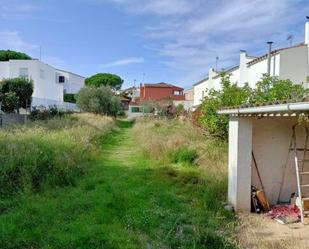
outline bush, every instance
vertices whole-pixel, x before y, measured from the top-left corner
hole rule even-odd
[[[98,87],[105,86],[109,86],[111,89],[116,90],[120,90],[123,83],[123,79],[117,75],[105,73],[99,73],[97,74],[92,76],[88,78],[86,78],[85,83],[88,86]]]
[[[43,108],[34,107],[31,112],[29,116],[29,117],[31,121],[40,120],[47,120],[56,117],[60,117],[64,116],[65,113],[69,113],[68,114],[71,112],[65,112],[61,110],[58,109],[57,106],[51,106],[47,109],[45,108],[41,109]]]
[[[14,78],[12,79],[5,79],[0,82],[0,100],[3,103],[2,110],[6,112],[14,112],[15,110],[19,111],[19,108],[27,108],[31,106],[32,97],[33,89],[33,84],[32,80],[30,80],[23,78]]]
[[[121,109],[121,103],[119,97],[115,96],[112,91],[110,87],[104,86],[102,86],[98,88],[92,87],[85,87],[81,89],[76,98],[77,98],[77,104],[82,110],[93,113],[100,114],[115,116],[117,116],[117,114]]]
[[[306,91],[302,85],[295,85],[289,80],[281,80],[277,77],[271,77],[265,74],[256,85],[256,89],[251,89],[247,84],[243,87],[239,87],[236,83],[232,84],[229,79],[229,76],[222,74],[221,79],[222,90],[217,91],[215,90],[210,90],[208,95],[204,99],[202,103],[195,112],[194,118],[194,122],[203,127],[213,136],[223,139],[227,139],[228,133],[228,116],[220,115],[217,112],[220,108],[238,106],[244,104],[259,104],[272,101],[284,101],[288,100],[299,101],[303,99],[306,93]]]
[[[75,103],[76,103],[76,101],[75,94],[73,94],[65,93],[64,96],[64,102]]]
[[[8,61],[12,59],[13,60],[31,60],[32,58],[28,55],[27,54],[15,51],[7,50],[0,50],[0,61]]]

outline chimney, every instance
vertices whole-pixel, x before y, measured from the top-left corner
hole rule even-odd
[[[268,46],[268,62],[267,69],[267,73],[270,77],[271,69],[271,60],[272,46],[273,42],[272,41],[268,41],[270,42],[267,42]]]
[[[245,50],[240,50],[240,58],[239,67],[240,73],[238,85],[240,86],[244,86],[245,83],[248,82],[247,73],[247,61],[248,63],[247,55],[247,51]]]
[[[305,26],[305,44],[309,45],[309,16],[306,17],[307,20]]]

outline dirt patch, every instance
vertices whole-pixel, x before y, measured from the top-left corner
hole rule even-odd
[[[239,214],[239,218],[240,224],[238,232],[238,241],[241,248],[260,249],[309,249],[309,225],[303,225],[300,223],[291,224],[287,225],[282,225],[271,219],[265,215],[245,214]]]

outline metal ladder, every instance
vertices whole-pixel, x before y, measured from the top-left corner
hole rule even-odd
[[[304,203],[305,201],[309,201],[309,194],[307,194],[307,196],[303,196],[302,193],[304,189],[308,189],[307,192],[309,193],[309,158],[307,158],[307,154],[309,157],[309,128],[306,126],[304,126],[305,134],[306,134],[304,147],[302,148],[298,147],[296,135],[298,125],[299,126],[301,125],[297,124],[293,126],[293,128],[291,148],[291,150],[294,151],[294,160],[297,180],[298,196],[300,200],[301,221],[304,225],[304,219],[305,215],[309,215],[309,210],[304,210]],[[299,154],[302,154],[302,159],[298,159],[300,158]]]

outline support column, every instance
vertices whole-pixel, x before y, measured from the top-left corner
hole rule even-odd
[[[244,211],[249,212],[251,205],[251,183],[252,143],[252,120],[249,118],[231,117],[229,123],[229,140],[228,185],[228,200],[230,204],[234,207],[235,211]]]

